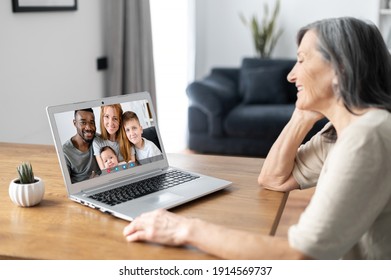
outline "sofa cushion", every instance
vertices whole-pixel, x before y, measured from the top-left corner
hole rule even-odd
[[[272,67],[261,67],[253,69],[243,69],[242,74],[241,81],[244,87],[243,104],[284,104],[288,102],[286,84],[286,78],[287,72],[285,67],[274,66]]]
[[[280,69],[282,77],[280,76],[281,79],[277,86],[284,88],[283,92],[285,96],[286,103],[294,103],[296,100],[296,90],[295,86],[287,81],[287,76],[290,71],[295,64],[296,61],[292,59],[274,59],[252,58],[243,58],[239,73],[239,94],[240,98],[244,100],[245,95],[250,96],[250,104],[255,104],[251,101],[259,100],[259,96],[256,96],[258,90],[249,90],[248,92],[249,79],[253,81],[257,78],[256,76],[262,76],[262,73],[257,73],[255,74],[251,71],[257,72],[256,69]],[[246,77],[250,71],[253,75],[252,79]],[[255,84],[253,84],[251,89],[256,89]],[[255,98],[251,98],[254,96],[255,94]],[[259,81],[257,84],[260,85]],[[256,103],[261,104],[263,103]]]
[[[264,139],[276,139],[291,117],[295,106],[292,104],[286,104],[282,105],[240,105],[233,109],[227,116],[224,122],[224,130],[227,135],[231,137],[246,137]]]

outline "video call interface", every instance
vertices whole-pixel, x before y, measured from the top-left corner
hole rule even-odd
[[[148,164],[163,159],[161,147],[155,127],[155,123],[147,100],[143,100],[83,109],[88,120],[80,117],[75,117],[75,111],[59,113],[55,114],[55,119],[64,156],[67,165],[64,170],[68,169],[69,176],[72,183],[77,183],[82,181],[109,175],[142,165]],[[77,151],[71,140],[76,134],[86,138],[86,142],[90,143],[90,151],[83,153]],[[121,145],[129,148],[127,155],[123,155],[120,148],[122,141],[128,141],[127,145]],[[109,136],[116,135],[116,140],[112,141],[108,140]],[[89,112],[91,108],[93,112]]]

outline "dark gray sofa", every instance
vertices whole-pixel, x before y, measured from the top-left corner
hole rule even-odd
[[[296,60],[284,59],[270,59],[244,58],[240,68],[213,68],[210,74],[201,80],[190,83],[186,90],[190,103],[188,110],[188,148],[199,153],[248,156],[255,157],[265,157],[274,142],[290,118],[293,112],[296,99],[296,87],[287,81],[287,75],[294,65]],[[321,120],[314,127],[305,140],[306,141],[324,126],[327,120]]]

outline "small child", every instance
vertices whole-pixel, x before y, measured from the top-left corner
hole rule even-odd
[[[161,152],[157,146],[151,141],[147,139],[142,137],[143,129],[139,121],[138,116],[134,112],[130,111],[125,111],[122,116],[122,124],[127,138],[134,146],[136,155],[136,159],[140,162],[142,160],[159,155],[161,155]]]
[[[119,164],[117,155],[116,154],[114,150],[109,146],[104,146],[101,150],[100,155],[105,169],[112,168],[118,165]]]

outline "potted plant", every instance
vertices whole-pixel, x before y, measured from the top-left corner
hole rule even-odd
[[[38,177],[35,177],[33,171],[31,163],[27,162],[23,162],[17,167],[18,177],[11,181],[9,188],[9,195],[11,199],[15,204],[20,206],[25,207],[33,206],[41,202],[45,192],[44,183],[42,179]]]
[[[249,27],[251,31],[255,49],[258,55],[262,58],[269,58],[278,40],[282,33],[282,29],[276,30],[276,25],[277,17],[279,13],[280,5],[280,0],[278,0],[275,7],[272,15],[269,20],[269,9],[267,3],[265,3],[264,8],[264,13],[261,25],[256,16],[254,14],[248,21],[241,13],[239,15],[243,24]]]

